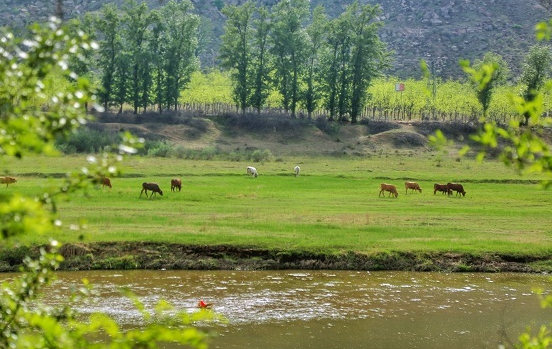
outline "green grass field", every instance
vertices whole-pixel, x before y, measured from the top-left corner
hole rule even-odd
[[[374,156],[366,158],[290,158],[259,164],[250,164],[258,168],[259,178],[248,178],[245,173],[246,163],[222,161],[200,161],[158,158],[133,158],[126,162],[122,178],[112,178],[113,190],[94,188],[58,205],[62,228],[54,237],[62,242],[131,241],[148,241],[190,244],[231,244],[241,246],[327,252],[422,251],[485,253],[494,252],[498,253],[542,256],[552,253],[552,193],[535,183],[538,177],[520,177],[511,169],[496,161],[477,162],[469,159],[444,158],[439,164],[430,153],[421,154]],[[57,175],[86,165],[85,157],[64,157],[55,158],[28,158],[3,164],[19,181],[14,185],[0,190],[17,190],[31,196],[62,182]],[[467,193],[465,197],[433,195],[433,183],[462,182]],[[157,182],[164,192],[164,197],[139,198],[143,181]],[[381,182],[395,184],[399,190],[399,198],[378,197]],[[418,181],[424,192],[405,195],[404,183],[406,179]],[[171,177],[182,177],[183,192],[170,192]],[[17,242],[28,244],[47,241],[47,236],[28,236]],[[294,165],[301,165],[301,175],[297,178],[293,174]],[[72,229],[71,224],[85,223],[86,229]]]

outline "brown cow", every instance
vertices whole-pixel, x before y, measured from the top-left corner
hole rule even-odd
[[[158,193],[162,196],[163,196],[163,192],[162,191],[156,183],[152,183],[144,182],[142,185],[142,190],[140,196],[145,192],[146,196],[148,195],[147,192],[148,190],[152,191],[152,194],[150,195],[150,199],[154,194]]]
[[[462,196],[465,196],[466,194],[462,185],[463,184],[454,183],[450,183],[450,182],[446,184],[448,185],[449,191],[448,195],[451,195],[453,190],[456,191],[456,196],[458,196],[458,194],[462,194]]]
[[[17,179],[14,177],[7,176],[3,177],[0,177],[0,184],[6,184],[6,187],[10,186],[9,185],[17,182]]]
[[[442,194],[449,193],[451,193],[451,190],[449,189],[447,184],[434,184],[434,195],[438,191],[442,192]]]
[[[181,190],[181,179],[171,179],[171,191],[176,191],[176,188],[178,188],[179,193]]]
[[[108,186],[111,190],[112,186],[110,179],[106,177],[102,178],[102,189],[107,186],[107,188]]]
[[[380,191],[379,196],[381,196],[382,192],[384,197],[385,195],[385,191],[388,191],[389,193],[389,197],[393,194],[395,197],[396,198],[398,197],[398,193],[396,187],[396,186],[389,184],[382,183],[380,186]]]
[[[422,189],[419,185],[418,183],[414,182],[405,182],[405,184],[406,194],[407,194],[409,189],[411,189],[413,191],[417,190],[418,191],[421,193],[422,193]]]

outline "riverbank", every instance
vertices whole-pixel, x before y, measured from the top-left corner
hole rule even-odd
[[[64,258],[59,270],[75,271],[80,270],[130,270],[135,269],[158,270],[335,270],[366,270],[456,272],[516,272],[531,273],[552,271],[552,265],[548,257],[495,254],[491,253],[478,255],[466,253],[428,252],[407,251],[362,253],[350,251],[337,254],[317,253],[305,251],[288,251],[273,249],[250,248],[222,245],[214,246],[143,242],[99,242],[97,243],[69,243],[62,246],[60,253]],[[25,255],[37,255],[40,247],[21,247],[0,250],[0,272],[18,271]]]

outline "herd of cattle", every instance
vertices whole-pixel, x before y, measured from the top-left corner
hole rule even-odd
[[[148,193],[148,189],[151,193],[150,198],[158,193],[162,196],[163,196],[163,192],[162,191],[157,183],[148,182],[144,182],[143,184],[142,182],[142,190],[140,194],[140,198],[144,192],[147,198]],[[181,179],[177,178],[173,178],[172,180],[171,178],[171,191],[177,192],[176,191],[176,190],[181,191],[182,184]]]
[[[465,197],[466,193],[461,183],[450,183],[444,184],[434,184],[434,195],[438,192],[442,192],[442,194],[452,195],[453,191],[456,191],[457,196],[460,194]],[[163,193],[158,184],[150,182],[144,182],[142,185],[142,190],[140,194],[140,198],[145,193],[147,198],[149,190],[151,193],[150,198],[158,193],[163,197]],[[389,198],[392,194],[396,199],[398,196],[398,192],[396,186],[391,184],[382,183],[380,186],[379,198],[383,195],[385,198],[385,192],[389,192]],[[418,191],[422,194],[422,189],[418,183],[407,181],[405,183],[406,195],[410,189],[411,192]],[[182,185],[181,179],[175,178],[171,180],[171,191],[181,191]],[[5,176],[0,178],[0,184],[6,184],[6,187],[17,182],[15,177]],[[251,166],[247,166],[246,170],[246,174],[255,178],[259,176],[256,168]],[[109,178],[105,177],[101,179],[102,188],[106,187],[113,188]],[[294,170],[295,176],[298,176],[300,172],[300,167],[295,165]]]
[[[452,192],[455,191],[457,196],[460,194],[465,197],[466,193],[464,189],[462,184],[450,182],[446,184],[434,184],[434,195],[438,192],[447,193],[448,195],[452,195]],[[382,183],[380,186],[380,191],[379,196],[385,196],[385,192],[389,192],[389,198],[392,194],[396,199],[398,196],[398,192],[396,186],[391,184]],[[411,192],[418,191],[422,194],[422,189],[417,182],[411,182],[405,182],[406,195],[410,189]]]

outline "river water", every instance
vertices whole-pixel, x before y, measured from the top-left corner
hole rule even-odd
[[[129,287],[150,310],[163,298],[179,310],[197,311],[196,305],[200,299],[213,304],[213,310],[226,318],[229,322],[210,324],[209,330],[215,332],[210,341],[210,348],[412,348],[496,348],[501,343],[516,342],[519,335],[528,326],[535,328],[552,321],[552,310],[542,310],[533,288],[541,288],[547,292],[552,289],[550,277],[545,275],[502,273],[493,274],[471,273],[433,273],[342,271],[107,271],[59,272],[57,281],[47,291],[47,302],[55,304],[63,301],[71,288],[78,285],[83,278],[88,278],[98,293],[91,302],[80,305],[78,310],[84,313],[103,312],[109,314],[124,326],[139,326],[141,317],[127,298],[120,293],[121,287]],[[14,275],[0,273],[0,279]]]

